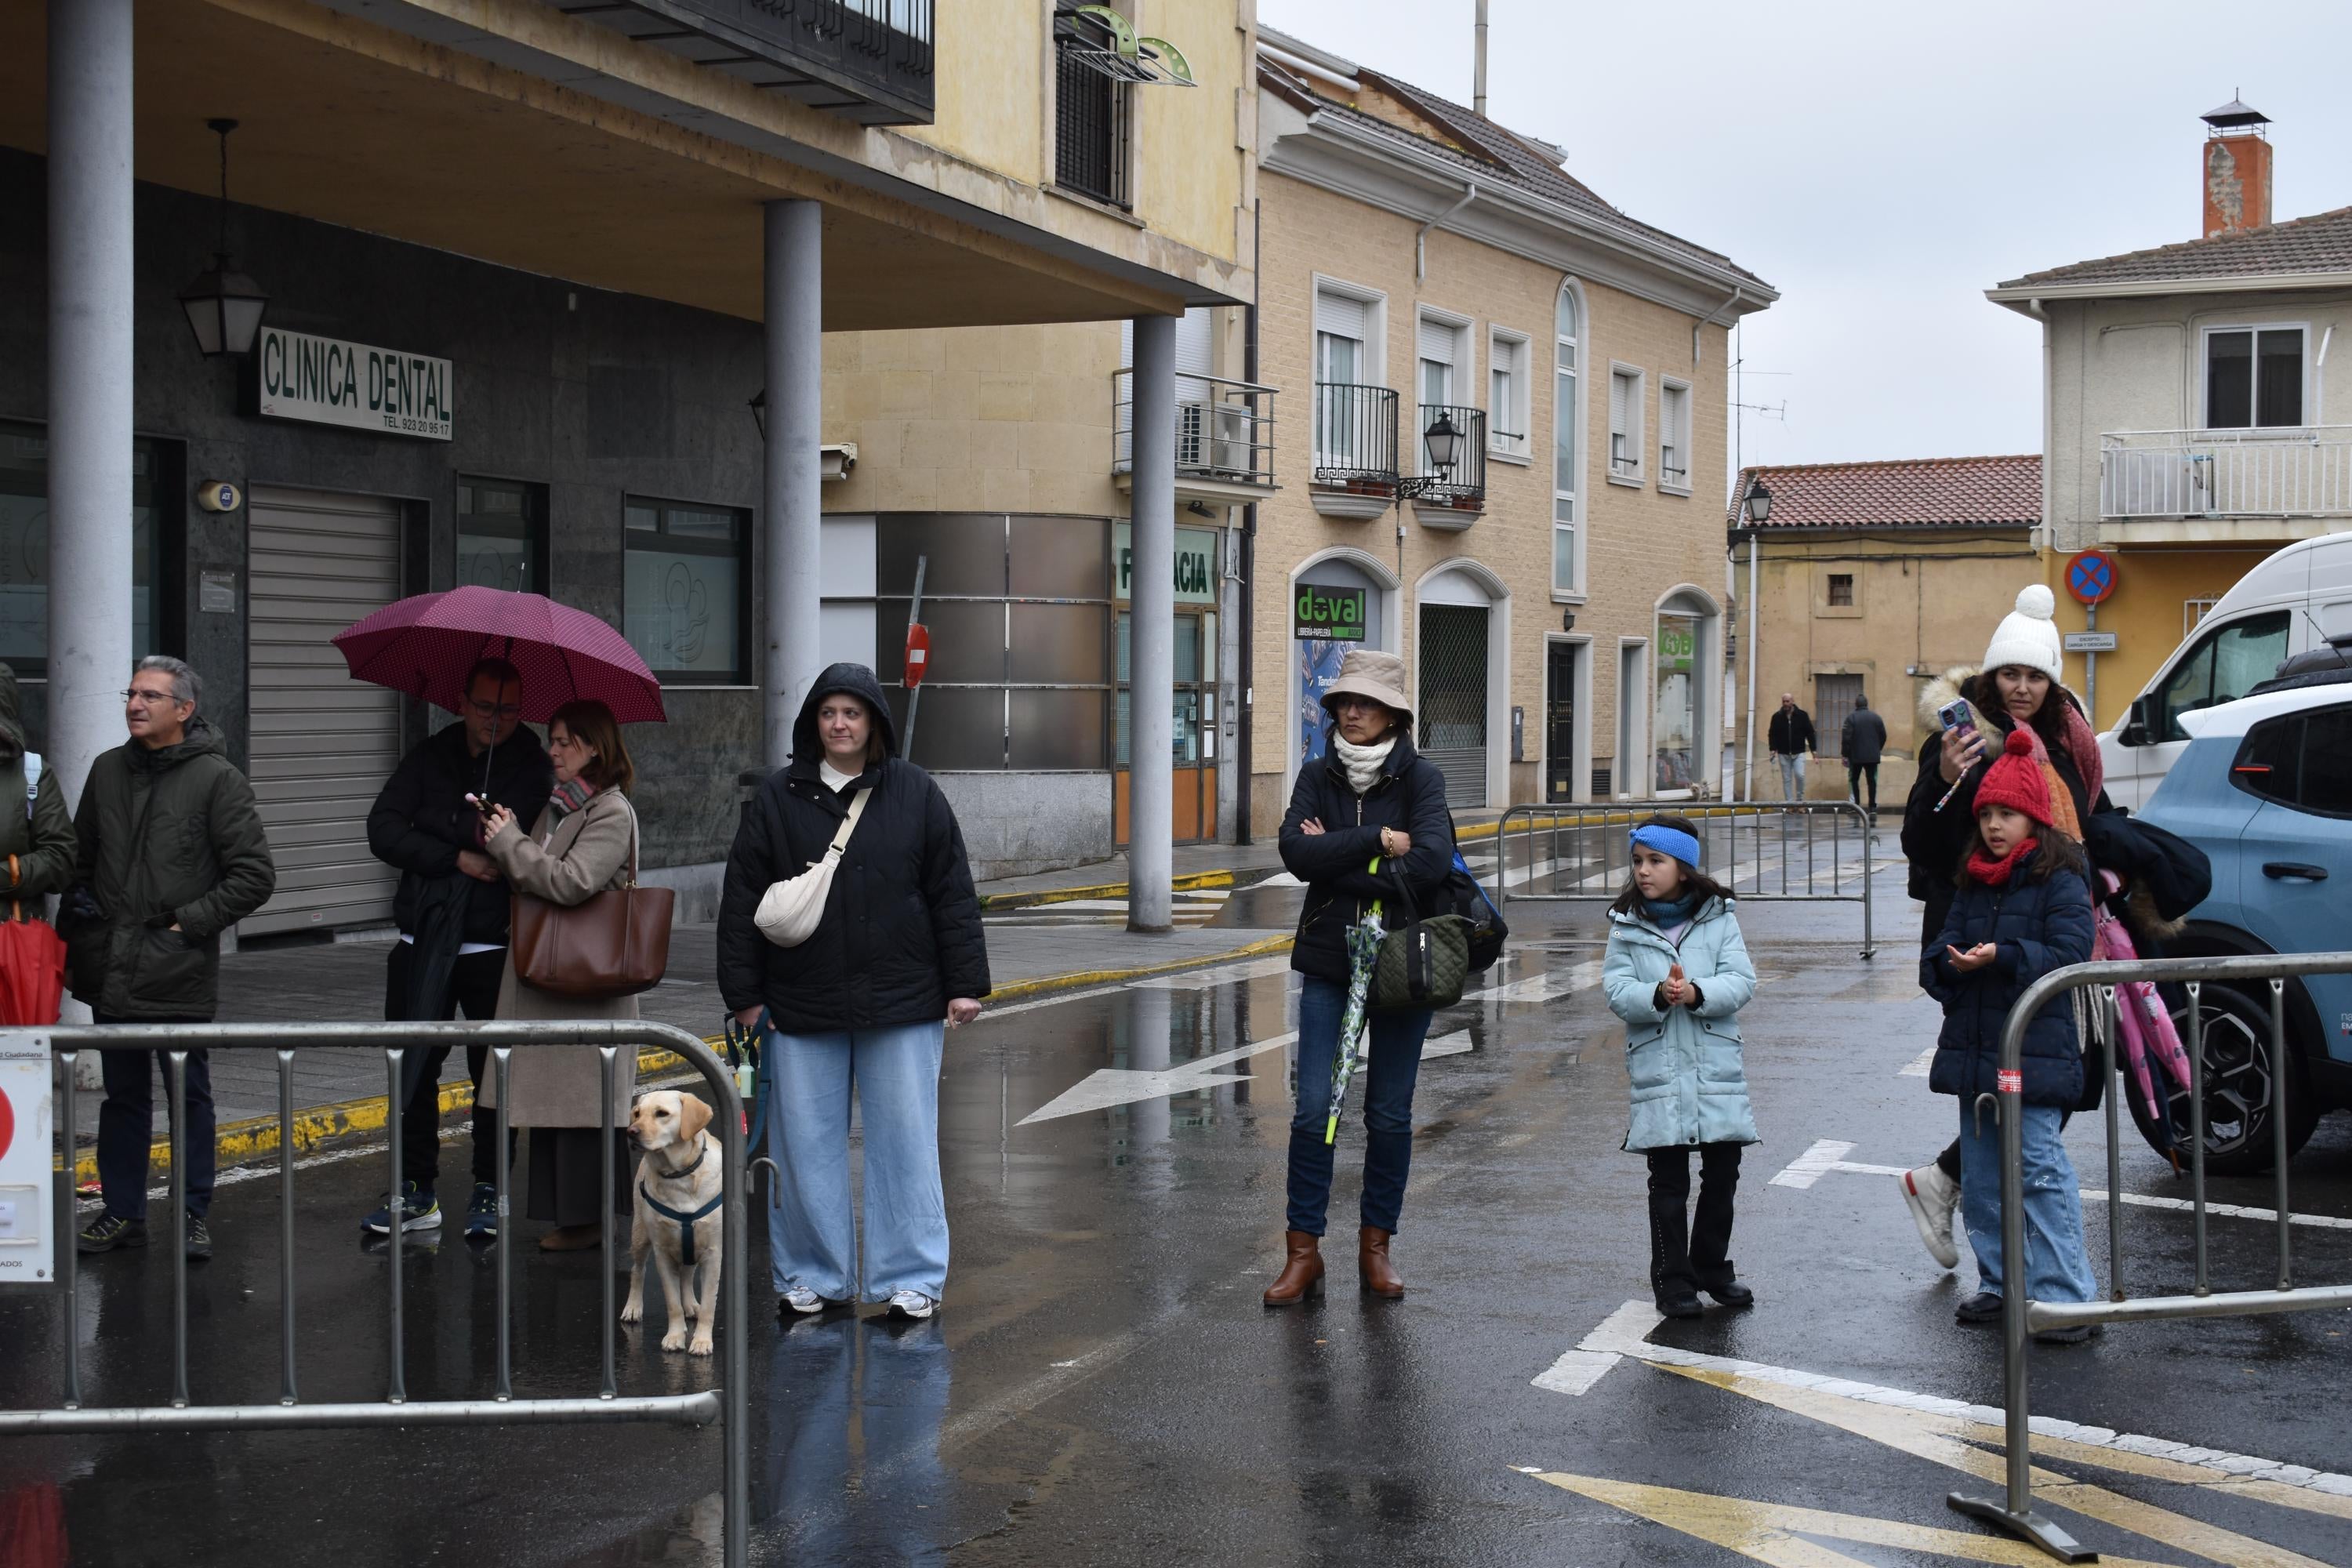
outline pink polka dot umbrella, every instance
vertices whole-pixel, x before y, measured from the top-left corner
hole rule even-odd
[[[555,603],[542,595],[468,585],[399,600],[349,627],[332,638],[353,678],[433,703],[453,713],[462,710],[466,674],[482,658],[504,658],[514,665],[522,676],[524,720],[543,722],[566,702],[578,699],[602,700],[622,723],[666,721],[660,683],[627,640],[614,626],[587,612]]]

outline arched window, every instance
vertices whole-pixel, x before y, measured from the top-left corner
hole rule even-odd
[[[1580,437],[1579,356],[1580,309],[1573,281],[1564,283],[1559,294],[1556,316],[1556,353],[1554,426],[1554,504],[1552,585],[1555,592],[1570,593],[1581,590],[1581,557],[1579,535],[1578,488],[1580,468]]]

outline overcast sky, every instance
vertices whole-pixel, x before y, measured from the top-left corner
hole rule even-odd
[[[2345,90],[2352,5],[2239,0],[1893,5],[1796,0],[1773,5],[1588,4],[1576,0],[1490,0],[1489,114],[1503,124],[1566,146],[1570,172],[1627,214],[1729,255],[1780,290],[1780,303],[1746,320],[1747,363],[1747,403],[1786,406],[1786,420],[1748,413],[1743,436],[1748,462],[1798,462],[2037,451],[2041,444],[2038,326],[1982,299],[1983,289],[2031,270],[2199,236],[2200,114],[2238,93],[2274,121],[2276,219],[2352,205],[2352,94]],[[1460,102],[1471,100],[1474,0],[1259,0],[1261,21]]]

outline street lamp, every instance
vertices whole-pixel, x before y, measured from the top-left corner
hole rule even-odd
[[[1773,500],[1771,493],[1759,476],[1752,479],[1743,503],[1750,525],[1761,526],[1769,521]]]
[[[1433,468],[1450,474],[1458,458],[1461,435],[1451,420],[1449,411],[1441,409],[1435,419],[1424,433],[1424,446]]]
[[[199,276],[178,297],[205,357],[247,353],[254,343],[268,298],[252,279],[237,270],[227,250],[228,189],[227,136],[239,123],[232,119],[211,119],[205,124],[220,137],[220,191],[217,242],[213,267]]]

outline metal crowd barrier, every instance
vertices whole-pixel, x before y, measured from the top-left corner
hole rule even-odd
[[[2064,1563],[2093,1562],[2097,1558],[2032,1506],[2028,1394],[2029,1333],[2069,1325],[2239,1316],[2352,1307],[2352,1286],[2294,1287],[2286,1123],[2288,1080],[2284,981],[2290,976],[2352,973],[2352,951],[2308,954],[2095,962],[2056,970],[2031,984],[2008,1014],[2000,1045],[1998,1092],[1979,1095],[1977,1113],[1990,1104],[2000,1122],[2007,1489],[1999,1500],[1954,1491],[1946,1500],[1952,1509],[2018,1534]],[[2021,1090],[2021,1045],[2027,1025],[2053,997],[2086,986],[2098,986],[2105,1050],[2110,1300],[2047,1304],[2026,1300],[2021,1118],[2008,1113]],[[2127,1300],[2122,1280],[2122,1188],[2116,1058],[2116,982],[2185,983],[2188,997],[2194,1285],[2189,1294]],[[2202,986],[2213,981],[2266,981],[2271,997],[2272,1119],[2276,1214],[2277,1270],[2274,1289],[2213,1292],[2208,1269]]]
[[[1859,901],[1863,915],[1862,958],[1873,956],[1873,817],[1864,806],[1846,801],[1709,803],[1673,800],[1514,806],[1505,811],[1497,826],[1496,898],[1505,909],[1511,900],[1611,902],[1621,893],[1631,875],[1630,828],[1654,815],[1680,816],[1697,825],[1709,875],[1740,900],[1755,901]],[[1549,891],[1515,890],[1510,847],[1516,820],[1524,849],[1520,872],[1529,889],[1547,879]],[[1847,866],[1847,850],[1858,847],[1862,858],[1858,874]],[[1739,857],[1743,836],[1753,858],[1743,866]]]
[[[750,1523],[746,1274],[748,1181],[741,1107],[731,1071],[702,1040],[672,1026],[648,1022],[535,1022],[478,1025],[430,1023],[230,1024],[58,1028],[18,1032],[49,1043],[58,1067],[58,1125],[68,1155],[58,1195],[58,1283],[63,1294],[63,1396],[55,1410],[0,1411],[0,1435],[31,1436],[394,1426],[487,1426],[650,1421],[699,1426],[718,1419],[724,1426],[724,1563],[737,1568],[747,1561]],[[615,1098],[620,1051],[649,1046],[673,1050],[702,1073],[723,1151],[721,1380],[719,1387],[682,1394],[621,1396],[615,1382],[614,1214],[609,1200],[602,1207],[602,1386],[593,1397],[517,1398],[510,1384],[511,1224],[508,1116],[512,1048],[555,1045],[598,1047],[606,1103]],[[388,1239],[388,1368],[382,1402],[304,1403],[299,1399],[296,1347],[294,1058],[301,1047],[382,1048],[387,1068],[390,1191],[402,1191],[402,1065],[407,1050],[488,1045],[497,1084],[498,1186],[496,1389],[491,1398],[411,1400],[405,1383],[401,1226],[393,1226]],[[78,1323],[77,1197],[70,1157],[77,1101],[74,1068],[81,1050],[110,1047],[164,1050],[171,1117],[170,1249],[173,1256],[173,1396],[165,1406],[89,1408],[82,1404]],[[281,1391],[277,1405],[209,1405],[194,1402],[189,1387],[184,1131],[188,1050],[275,1049],[278,1082]],[[603,1194],[614,1190],[614,1141],[604,1139]]]

